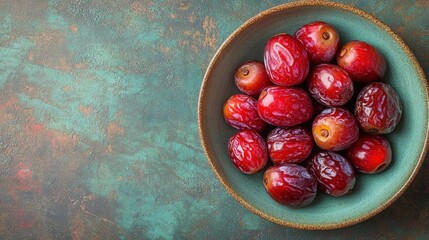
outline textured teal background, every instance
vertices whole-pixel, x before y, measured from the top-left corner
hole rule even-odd
[[[0,239],[281,239],[429,239],[429,161],[425,162],[415,181],[403,196],[385,211],[365,222],[344,229],[328,231],[302,231],[279,226],[264,220],[243,208],[226,191],[213,174],[200,145],[197,127],[197,105],[199,90],[204,72],[215,51],[231,32],[249,18],[261,11],[288,1],[126,1],[99,0],[49,1],[0,0]],[[393,29],[410,46],[428,76],[429,72],[429,4],[428,0],[384,1],[347,0],[342,2],[358,7],[379,18]]]

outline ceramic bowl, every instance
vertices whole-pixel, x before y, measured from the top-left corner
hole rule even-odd
[[[379,213],[401,196],[414,179],[424,159],[428,145],[428,85],[423,72],[416,59],[404,42],[387,26],[374,17],[356,8],[343,4],[320,1],[306,1],[280,5],[260,13],[247,21],[231,34],[220,47],[209,64],[201,87],[198,110],[200,138],[208,160],[218,178],[232,196],[245,207],[256,214],[270,221],[286,226],[303,229],[332,229],[348,226],[365,220]],[[387,136],[393,149],[393,162],[384,172],[374,175],[358,174],[354,191],[348,195],[336,198],[319,193],[313,203],[307,207],[296,209],[280,205],[269,197],[262,184],[263,171],[249,176],[238,171],[229,160],[227,149],[228,139],[238,131],[225,123],[222,112],[223,103],[233,94],[238,92],[233,80],[233,74],[236,67],[245,61],[255,59],[263,61],[263,49],[268,39],[274,35],[282,32],[292,34],[302,25],[317,20],[326,21],[334,26],[340,34],[341,43],[353,40],[363,40],[375,46],[386,58],[388,66],[384,81],[389,83],[400,95],[404,109],[402,118],[395,131]]]

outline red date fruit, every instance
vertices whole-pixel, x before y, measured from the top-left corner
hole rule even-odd
[[[308,158],[311,153],[314,144],[313,139],[309,131],[305,127],[297,126],[299,127],[285,128],[275,128],[268,134],[267,139],[268,151],[271,161],[276,165],[290,163],[299,163],[303,161]]]
[[[301,88],[292,87],[272,86],[263,90],[259,97],[257,107],[259,115],[264,121],[272,125],[281,127],[298,125],[310,120],[313,114],[313,105],[310,96]]]
[[[261,131],[267,124],[259,117],[257,110],[257,100],[247,95],[243,94],[237,94],[232,96],[228,99],[224,105],[223,110],[224,117],[227,123],[233,127],[240,130],[249,129],[253,129],[257,131]]]
[[[276,201],[281,204],[293,207],[302,207],[310,204],[315,198],[317,191],[317,180],[307,169],[299,165],[293,164],[286,164],[269,167],[264,174],[263,183],[268,194]]]
[[[246,174],[252,174],[264,168],[268,160],[268,153],[265,141],[256,131],[252,130],[243,130],[233,136],[229,139],[228,147],[230,159],[236,168],[242,172]]]
[[[352,80],[347,73],[341,68],[335,65],[331,64],[320,64],[313,68],[310,74],[309,79],[309,91],[312,97],[316,99],[320,103],[326,106],[331,107],[338,107],[343,105],[349,101],[352,97],[354,92],[353,84]]]
[[[377,51],[373,46],[365,42],[361,41],[352,41],[342,46],[338,53],[337,58],[337,64],[345,70],[349,74],[351,78],[357,82],[368,83],[380,80],[384,76],[386,69],[386,61],[382,54]]]
[[[389,84],[378,82],[374,82],[364,87],[358,95],[355,106],[355,116],[362,130],[369,133],[378,134],[386,134],[392,132],[400,121],[402,114],[402,105],[399,97],[395,90]]]
[[[361,134],[357,141],[349,148],[347,150],[347,157],[356,170],[363,173],[372,174],[378,173],[386,169],[391,162],[392,158],[392,152],[391,147],[387,139],[380,135],[373,135]]]
[[[315,21],[307,24],[303,26],[295,32],[295,37],[302,43],[306,50],[309,56],[310,62],[314,64],[327,63],[332,61],[339,47],[339,35],[335,28],[331,25],[327,23],[320,21]]]
[[[319,152],[311,158],[309,162],[307,167],[311,173],[315,176],[319,184],[320,188],[330,195],[336,197],[342,196],[348,193],[354,187],[356,179],[355,172],[352,166],[344,157],[337,153],[333,152]]]
[[[309,59],[306,51],[303,45],[295,38],[287,34],[278,34],[270,39],[265,47],[264,54],[264,62],[268,75],[273,83],[283,86],[294,86],[303,82],[308,74],[309,68]]]
[[[268,86],[273,85],[267,74],[263,63],[258,61],[249,61],[240,66],[236,71],[234,75],[234,78],[236,85],[239,89],[241,91],[246,94],[254,96],[258,96],[263,89]]]
[[[359,129],[358,124],[355,118],[352,113],[347,110],[340,108],[330,108],[323,111],[314,119],[312,126],[312,131],[315,142],[319,147],[325,150],[332,151],[336,151],[343,150],[347,148],[357,140],[359,135]]]

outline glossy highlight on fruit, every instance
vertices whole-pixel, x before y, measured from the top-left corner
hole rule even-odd
[[[381,80],[385,73],[386,69],[386,61],[383,55],[375,48],[371,45],[365,42],[361,41],[351,41],[342,46],[338,52],[337,57],[337,64],[345,70],[351,77],[354,81],[364,83],[368,83]]]
[[[318,182],[321,189],[326,193],[332,196],[337,197],[342,196],[350,192],[353,188],[355,184],[356,178],[355,172],[352,166],[344,157],[337,153],[333,152],[319,152],[313,156],[309,162],[307,167],[311,173],[315,176]]]
[[[267,73],[273,83],[282,86],[294,86],[302,83],[305,79],[308,73],[310,65],[308,55],[303,45],[294,37],[283,33],[284,34],[279,34],[271,38],[266,45],[264,51],[264,62]]]
[[[240,91],[248,95],[254,96],[258,96],[263,89],[268,86],[273,85],[267,74],[263,63],[258,61],[250,61],[245,63],[238,67],[234,75],[234,79],[236,84]]]
[[[286,128],[275,128],[268,134],[267,139],[268,150],[271,161],[276,165],[280,164],[291,163],[299,163],[303,161],[309,157],[313,148],[314,143],[310,132],[305,128],[301,126],[296,127]]]
[[[260,95],[257,106],[258,112],[261,119],[270,124],[276,126],[284,127],[287,126],[293,126],[301,124],[310,120],[313,115],[313,105],[310,97],[307,92],[300,88],[294,87],[271,86],[264,89]]]
[[[328,108],[321,112],[314,120],[312,126],[312,131],[315,142],[319,147],[325,150],[332,151],[338,151],[343,150],[347,148],[357,140],[359,135],[359,129],[358,124],[353,114],[346,110],[342,108]]]
[[[351,147],[347,149],[347,157],[348,159],[356,170],[363,173],[372,174],[378,173],[386,169],[390,164],[392,160],[392,152],[391,147],[387,139],[380,135],[361,134],[358,139]]]
[[[256,131],[252,130],[243,130],[233,136],[229,139],[228,146],[228,150],[230,158],[235,167],[243,173],[248,174],[252,174],[264,168],[268,160],[268,153],[265,141]]]
[[[281,204],[291,207],[302,207],[310,204],[315,198],[317,191],[317,179],[305,168],[296,164],[286,164],[280,165],[269,167],[264,174],[263,183],[268,194],[276,201]]]
[[[310,62],[313,64],[326,63],[331,62],[334,58],[337,51],[339,47],[339,35],[335,28],[331,25],[325,22],[320,21],[316,21],[304,25],[295,32],[295,37],[302,43],[306,50],[309,56]]]
[[[402,114],[402,105],[399,96],[393,88],[389,84],[378,82],[374,82],[364,87],[358,95],[355,106],[355,116],[362,130],[369,133],[378,134],[386,134],[392,132],[400,121]]]
[[[315,99],[320,103],[328,107],[337,107],[341,106],[345,104],[352,98],[354,91],[353,83],[351,78],[349,76],[343,69],[335,65],[331,64],[320,64],[315,66],[310,73],[308,86],[311,96]]]
[[[266,124],[259,116],[257,109],[257,100],[247,95],[243,94],[235,94],[228,99],[224,105],[223,110],[224,117],[227,123],[233,127],[240,130],[249,129],[253,129],[257,131],[263,130]]]

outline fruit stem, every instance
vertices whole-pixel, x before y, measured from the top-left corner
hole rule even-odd
[[[387,165],[388,164],[384,163],[378,167],[375,171],[376,173],[380,172],[384,170],[384,167],[385,169]]]
[[[330,38],[330,34],[327,32],[323,32],[322,37],[324,38],[322,39],[328,40]]]
[[[347,49],[342,49],[339,55],[339,57],[343,57],[347,52]]]
[[[322,129],[320,132],[321,136],[325,138],[327,138],[329,135],[329,131],[325,129]]]
[[[248,68],[245,67],[241,69],[241,72],[243,76],[247,76],[248,75],[250,71],[249,72]]]

